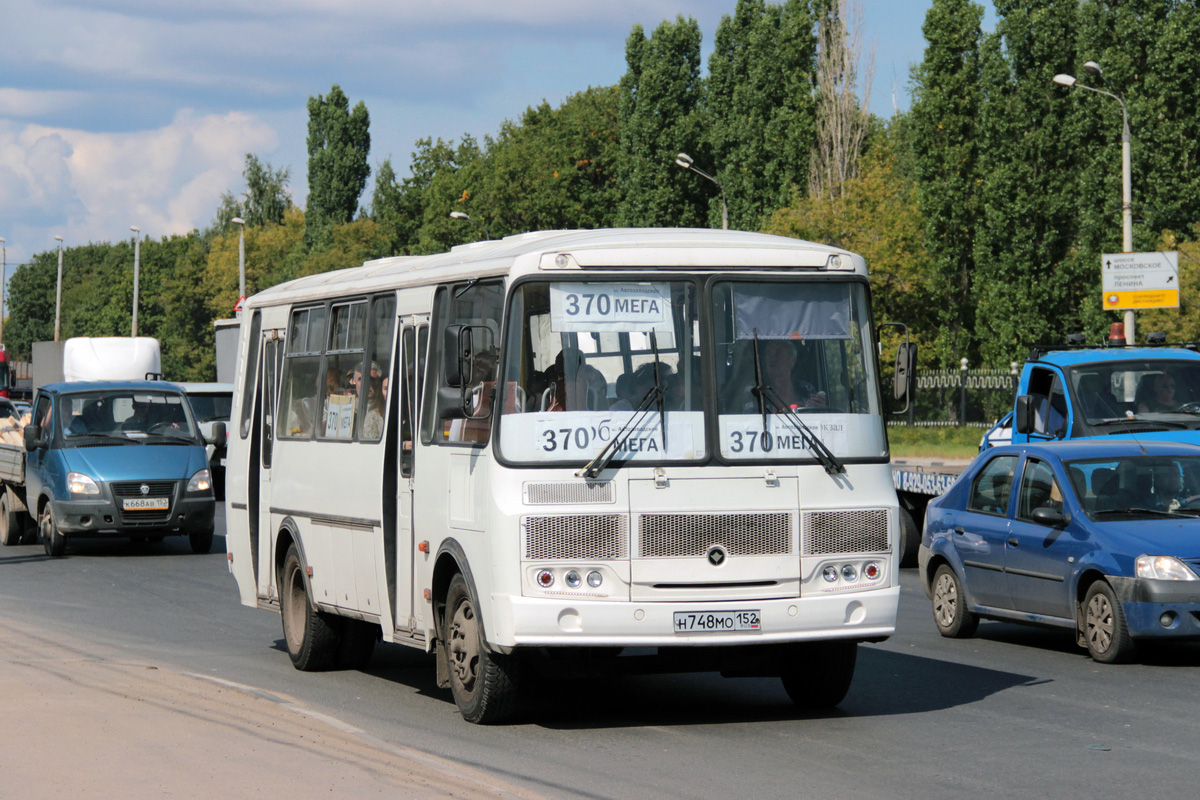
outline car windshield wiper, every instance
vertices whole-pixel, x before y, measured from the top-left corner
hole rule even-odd
[[[75,433],[66,432],[65,438],[69,443],[81,439],[91,439],[95,438],[112,439],[124,443],[139,444],[137,440],[127,438],[124,434],[114,433],[95,432]]]
[[[773,414],[779,415],[792,430],[796,432],[807,447],[828,474],[845,473],[845,467],[824,443],[803,421],[795,411],[781,400],[773,388],[763,381],[762,375],[758,334],[755,328],[753,341],[754,359],[755,385],[751,390],[758,400],[763,425],[762,440],[764,452],[770,450],[770,432],[769,417]]]
[[[1139,507],[1129,507],[1131,508],[1109,509],[1093,512],[1097,514],[1109,514],[1129,516],[1130,515],[1151,515],[1171,517],[1191,517],[1194,515],[1161,509],[1154,509]]]
[[[1130,417],[1105,419],[1088,423],[1095,427],[1099,427],[1123,425],[1132,425],[1147,428],[1148,432],[1159,430],[1186,429],[1187,426],[1182,423],[1158,419],[1148,419],[1140,416]]]
[[[604,469],[633,433],[651,413],[651,404],[656,405],[659,417],[663,440],[663,451],[665,456],[667,445],[667,433],[665,421],[665,399],[666,387],[662,382],[660,376],[660,363],[655,332],[651,331],[650,338],[654,359],[654,383],[642,397],[630,418],[617,431],[607,445],[596,454],[593,459],[576,473],[576,477],[594,478]]]

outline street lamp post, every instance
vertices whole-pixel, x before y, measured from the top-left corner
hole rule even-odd
[[[245,278],[245,241],[244,237],[245,221],[243,218],[235,217],[231,221],[239,226],[239,289],[238,314],[240,317],[241,309],[241,305],[246,295]]]
[[[1058,74],[1053,77],[1054,83],[1070,88],[1079,88],[1112,98],[1120,104],[1122,115],[1122,207],[1123,251],[1127,253],[1133,252],[1131,167],[1131,136],[1126,103],[1121,97],[1113,93],[1079,83],[1075,77],[1067,74]],[[1135,315],[1133,309],[1126,309],[1124,317],[1125,323],[1126,343],[1132,346],[1135,342]],[[1096,62],[1090,61],[1084,64],[1085,71],[1097,77],[1102,77],[1102,70]]]
[[[701,176],[710,181],[717,186],[721,194],[722,208],[722,230],[728,230],[728,212],[725,193],[722,185],[715,177],[701,170],[694,165],[694,161],[690,155],[681,152],[677,156],[674,163],[682,169],[693,172]]]
[[[58,242],[58,262],[56,292],[55,323],[54,341],[60,341],[61,300],[62,277],[63,261],[63,237],[55,235],[54,239]]]
[[[137,337],[137,330],[139,295],[140,257],[140,228],[136,226],[130,226],[130,230],[135,234],[134,240],[135,248],[132,315],[132,337]]]

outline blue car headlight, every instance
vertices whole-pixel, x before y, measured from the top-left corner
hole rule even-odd
[[[192,476],[187,485],[186,489],[187,493],[206,492],[211,491],[212,484],[209,470],[206,468],[199,471]]]
[[[67,487],[69,492],[74,495],[99,495],[100,491],[99,487],[95,481],[85,474],[74,472],[70,472],[67,476]]]
[[[1176,557],[1157,555],[1141,555],[1136,560],[1136,577],[1163,580],[1171,580],[1194,581],[1200,579],[1194,571]]]

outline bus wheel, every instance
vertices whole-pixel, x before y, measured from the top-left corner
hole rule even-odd
[[[475,603],[468,586],[460,573],[451,580],[446,599],[443,641],[453,697],[464,719],[472,723],[485,724],[503,722],[516,711],[518,659],[515,655],[504,655],[488,651],[484,646]]]
[[[60,557],[65,554],[66,544],[66,537],[58,530],[51,507],[47,503],[39,520],[39,533],[47,555],[53,557]]]
[[[301,671],[317,671],[327,669],[333,665],[341,643],[333,620],[327,615],[314,609],[308,598],[303,565],[296,547],[292,545],[288,550],[280,577],[281,595],[280,603],[283,631],[288,652],[294,666]]]
[[[10,546],[20,544],[22,539],[23,526],[20,514],[12,512],[12,501],[6,488],[0,494],[0,542],[5,546]]]
[[[212,547],[214,536],[214,527],[209,527],[205,529],[189,533],[189,541],[192,551],[197,554],[204,554],[209,553]]]
[[[790,699],[799,707],[812,710],[828,709],[838,705],[845,697],[852,682],[857,656],[857,642],[844,640],[835,640],[795,645],[786,657],[786,664],[781,675],[783,685]]]

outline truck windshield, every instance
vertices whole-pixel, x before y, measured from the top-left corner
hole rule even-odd
[[[188,408],[181,395],[167,392],[121,390],[100,390],[62,395],[58,417],[61,421],[63,438],[69,443],[78,444],[89,438],[116,438],[127,441],[146,440],[164,438],[190,442],[196,438],[195,426]]]
[[[1148,424],[1191,429],[1200,428],[1200,360],[1164,358],[1095,363],[1073,366],[1068,371],[1073,395],[1077,400],[1078,421],[1085,434],[1091,435],[1123,432],[1126,427]]]
[[[715,370],[721,456],[731,460],[792,460],[819,457],[798,429],[805,426],[835,457],[879,457],[887,452],[873,357],[865,288],[860,283],[799,281],[777,282],[728,281],[715,283],[712,294]]]
[[[586,463],[616,439],[611,456],[614,461],[691,461],[706,458],[699,321],[697,315],[697,286],[689,280],[526,283],[514,291],[509,322],[500,425],[501,454],[510,461],[532,463]]]

